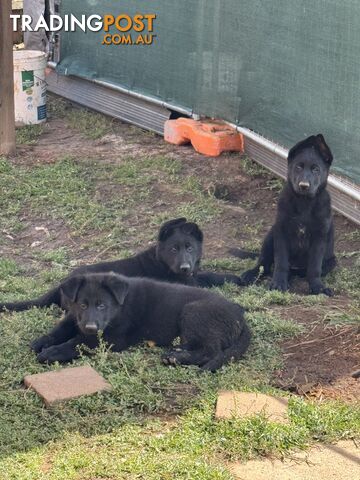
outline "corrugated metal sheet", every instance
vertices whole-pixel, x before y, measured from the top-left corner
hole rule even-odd
[[[56,72],[52,71],[47,77],[48,89],[49,91],[82,105],[140,127],[163,135],[164,131],[164,123],[170,116],[171,112],[167,109],[139,98],[133,97],[77,77],[60,76]]]

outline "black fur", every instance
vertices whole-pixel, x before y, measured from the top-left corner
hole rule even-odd
[[[230,302],[223,297],[204,289],[158,282],[149,279],[131,278],[111,273],[106,274],[87,274],[75,276],[67,280],[60,285],[61,294],[68,310],[67,316],[51,331],[33,342],[32,347],[38,355],[39,362],[67,362],[79,356],[78,347],[82,343],[93,349],[98,345],[98,332],[102,330],[104,340],[109,343],[114,351],[120,351],[145,340],[152,341],[159,346],[171,346],[174,339],[180,335],[181,345],[173,349],[162,358],[166,364],[195,364],[206,370],[214,371],[232,359],[237,360],[241,358],[249,346],[251,334],[243,316],[244,311],[239,305]]]
[[[244,273],[241,278],[244,284],[250,284],[257,280],[261,274],[260,267],[263,267],[263,275],[269,275],[273,268],[273,274],[270,288],[275,290],[286,291],[291,273],[307,277],[311,294],[323,293],[329,296],[333,295],[332,290],[325,287],[321,279],[336,266],[336,258],[334,252],[334,228],[330,196],[326,188],[329,171],[333,158],[330,150],[321,134],[308,138],[298,143],[288,153],[288,177],[287,182],[279,198],[276,221],[264,240],[259,259],[255,268]]]
[[[169,282],[202,287],[222,286],[227,281],[241,286],[240,277],[230,274],[221,274],[199,271],[202,252],[203,234],[197,224],[189,222],[184,218],[178,218],[167,222],[162,225],[159,231],[157,244],[130,258],[79,267],[72,272],[70,276],[86,273],[114,272],[130,277],[144,277]],[[34,307],[44,307],[53,304],[61,306],[61,298],[59,285],[37,299],[19,302],[0,304],[0,310],[21,311]]]

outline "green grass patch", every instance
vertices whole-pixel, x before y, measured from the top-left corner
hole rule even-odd
[[[59,247],[58,249],[45,251],[38,254],[37,257],[41,260],[48,263],[51,263],[53,267],[56,266],[61,266],[65,265],[69,263],[69,252],[67,248],[63,247]]]
[[[146,185],[156,181],[164,181],[165,179],[174,183],[175,177],[178,174],[182,171],[182,165],[179,160],[164,156],[154,155],[156,156],[140,157],[127,157],[122,159],[122,164],[118,166],[114,166],[111,170],[111,177],[123,185],[136,186]]]
[[[32,145],[36,144],[39,138],[44,131],[44,126],[41,124],[34,125],[27,125],[16,129],[16,140],[17,144],[28,145]]]
[[[244,265],[244,260],[233,257],[228,258],[206,259],[202,260],[202,269],[206,270],[217,271],[222,271],[233,272],[238,273],[245,270]]]
[[[6,160],[0,161],[0,187],[3,193],[0,197],[0,219],[4,227],[11,232],[19,231],[19,222],[18,218],[24,210],[29,209],[32,213],[44,218],[63,219],[75,234],[80,234],[90,229],[101,229],[106,231],[116,227],[123,216],[127,214],[129,208],[133,207],[136,201],[143,201],[150,193],[146,190],[139,189],[134,196],[128,192],[119,190],[116,195],[107,195],[98,189],[98,174],[102,173],[101,179],[115,182],[122,178],[117,170],[116,166],[97,165],[96,162],[83,162],[70,158],[64,158],[53,164],[31,167],[24,167],[14,166]]]
[[[345,233],[344,238],[348,240],[355,241],[359,241],[360,239],[360,230],[358,227],[357,229],[352,231],[352,232]]]
[[[96,140],[101,138],[112,131],[113,120],[109,117],[103,115],[92,111],[78,108],[73,108],[65,111],[65,118],[70,128],[71,128],[80,133],[85,138],[93,140]]]
[[[336,293],[344,293],[360,301],[360,277],[358,273],[358,267],[355,261],[355,268],[350,269],[348,268],[338,267],[326,277],[326,282],[328,286],[333,288]]]
[[[245,156],[242,156],[240,160],[240,166],[241,168],[249,177],[260,176],[267,178],[269,178],[271,175],[267,169],[266,169],[256,162],[249,157]]]
[[[267,180],[266,184],[266,188],[277,193],[280,193],[282,190],[284,186],[284,180],[280,178],[275,177],[268,180]]]

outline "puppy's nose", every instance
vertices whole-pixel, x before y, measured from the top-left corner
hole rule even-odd
[[[190,264],[188,263],[184,263],[180,265],[180,270],[182,273],[186,273],[190,272],[191,268]]]
[[[299,181],[299,186],[301,190],[305,191],[309,189],[310,187],[310,183],[306,181],[301,181],[300,183]]]
[[[96,334],[98,329],[96,324],[94,323],[89,323],[85,325],[85,329],[87,333],[92,334]]]

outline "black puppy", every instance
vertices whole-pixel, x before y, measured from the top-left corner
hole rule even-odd
[[[179,218],[167,222],[162,225],[159,231],[157,244],[131,258],[82,266],[73,271],[70,276],[86,273],[113,272],[130,277],[144,277],[164,281],[203,287],[219,286],[229,282],[241,285],[240,277],[230,274],[218,274],[210,272],[198,272],[202,254],[203,234],[196,223],[187,222],[186,218]],[[36,299],[12,303],[0,304],[0,310],[21,311],[34,307],[44,307],[53,304],[61,306],[61,299],[60,290],[58,286]]]
[[[102,330],[104,340],[109,343],[114,351],[120,351],[145,340],[153,341],[157,346],[171,346],[174,339],[180,335],[181,345],[164,356],[164,362],[168,364],[195,364],[206,370],[214,371],[232,359],[238,360],[246,351],[250,342],[250,333],[243,316],[244,311],[241,307],[210,291],[193,287],[157,282],[149,279],[129,278],[111,273],[106,274],[87,274],[71,277],[59,286],[68,313],[64,320],[46,335],[33,342],[32,347],[37,353],[39,362],[67,362],[79,356],[78,345],[84,344],[91,348],[98,346],[98,332]]]
[[[244,273],[241,278],[245,285],[252,283],[261,275],[260,267],[264,267],[262,274],[269,275],[274,265],[270,288],[286,292],[290,274],[306,276],[309,283],[310,293],[315,294],[323,293],[329,296],[333,295],[332,290],[323,285],[321,278],[333,269],[337,263],[334,253],[334,229],[330,196],[326,189],[328,175],[333,156],[322,135],[310,137],[298,143],[288,153],[288,177],[287,182],[280,196],[278,204],[276,222],[267,235],[264,241],[258,262],[255,268]]]

